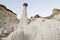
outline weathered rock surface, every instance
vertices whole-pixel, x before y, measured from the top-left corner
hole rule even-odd
[[[1,9],[2,7],[0,7],[0,13],[1,15],[0,15],[0,34],[2,34],[2,33],[11,33],[10,35],[5,38],[2,38],[3,40],[60,40],[60,9],[55,9],[53,10],[53,14],[47,17],[39,17],[39,16],[35,17],[34,21],[31,21],[31,23],[28,24],[25,24],[24,22],[26,21],[27,22],[26,20],[24,21],[24,18],[27,19],[26,15],[23,14],[23,17],[22,17],[21,23],[22,23],[22,25],[20,24],[19,25],[21,25],[21,26],[19,26],[19,28],[18,29],[15,29],[15,28],[17,28],[17,25],[18,25],[18,21],[16,17],[16,14],[14,14],[12,11],[9,10],[5,10],[6,8],[3,6],[4,8],[3,9]],[[24,10],[24,12],[22,12],[26,14],[26,10]],[[27,4],[24,4],[25,8]],[[25,25],[23,25],[24,23]],[[14,31],[14,29],[16,30]],[[2,36],[4,36],[4,34]],[[5,9],[4,8],[5,8]],[[26,17],[26,18],[25,17]],[[21,28],[22,27],[22,28]]]
[[[35,22],[31,22],[29,25],[25,25],[27,26],[22,28],[24,29],[19,29],[13,32],[6,38],[4,39],[7,40],[60,40],[60,22],[56,20],[52,19],[47,19],[49,20],[45,19],[39,18],[41,19],[37,19]],[[44,20],[44,21],[43,22],[43,20]]]
[[[18,22],[17,15],[10,10],[5,7],[5,6],[0,4],[0,37],[4,36],[2,37],[6,36],[12,32],[17,28]]]

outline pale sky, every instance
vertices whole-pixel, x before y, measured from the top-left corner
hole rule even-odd
[[[47,16],[51,14],[52,13],[52,9],[57,8],[59,8],[60,10],[60,0],[0,0],[0,3],[4,5],[9,9],[11,10],[15,13],[16,13],[18,18],[20,18],[23,10],[23,3],[26,3],[24,2],[28,3],[28,10],[27,11],[28,17],[35,16],[33,15],[40,14],[38,15],[45,17],[43,16]]]

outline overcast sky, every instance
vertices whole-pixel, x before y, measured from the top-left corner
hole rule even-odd
[[[28,7],[27,14],[28,12],[28,17],[33,16],[37,14],[39,14],[41,16],[47,16],[51,14],[53,9],[56,8],[60,8],[60,0],[0,0],[0,3],[4,5],[9,9],[16,13],[18,17],[19,18],[20,18],[22,13],[23,7],[23,3],[26,3],[24,2],[28,3]]]

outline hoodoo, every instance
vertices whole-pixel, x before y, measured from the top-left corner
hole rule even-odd
[[[23,6],[23,11],[20,21],[19,25],[21,25],[18,27],[22,27],[21,28],[25,26],[26,24],[27,26],[27,8],[28,4],[26,3],[24,3]]]

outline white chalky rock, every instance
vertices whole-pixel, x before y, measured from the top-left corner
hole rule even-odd
[[[9,35],[6,39],[7,40],[60,40],[60,22],[56,20],[52,19],[51,20],[45,19],[41,19],[43,18],[39,19],[34,22],[33,22],[28,25],[27,25],[22,29],[24,30],[21,30],[19,29]]]

